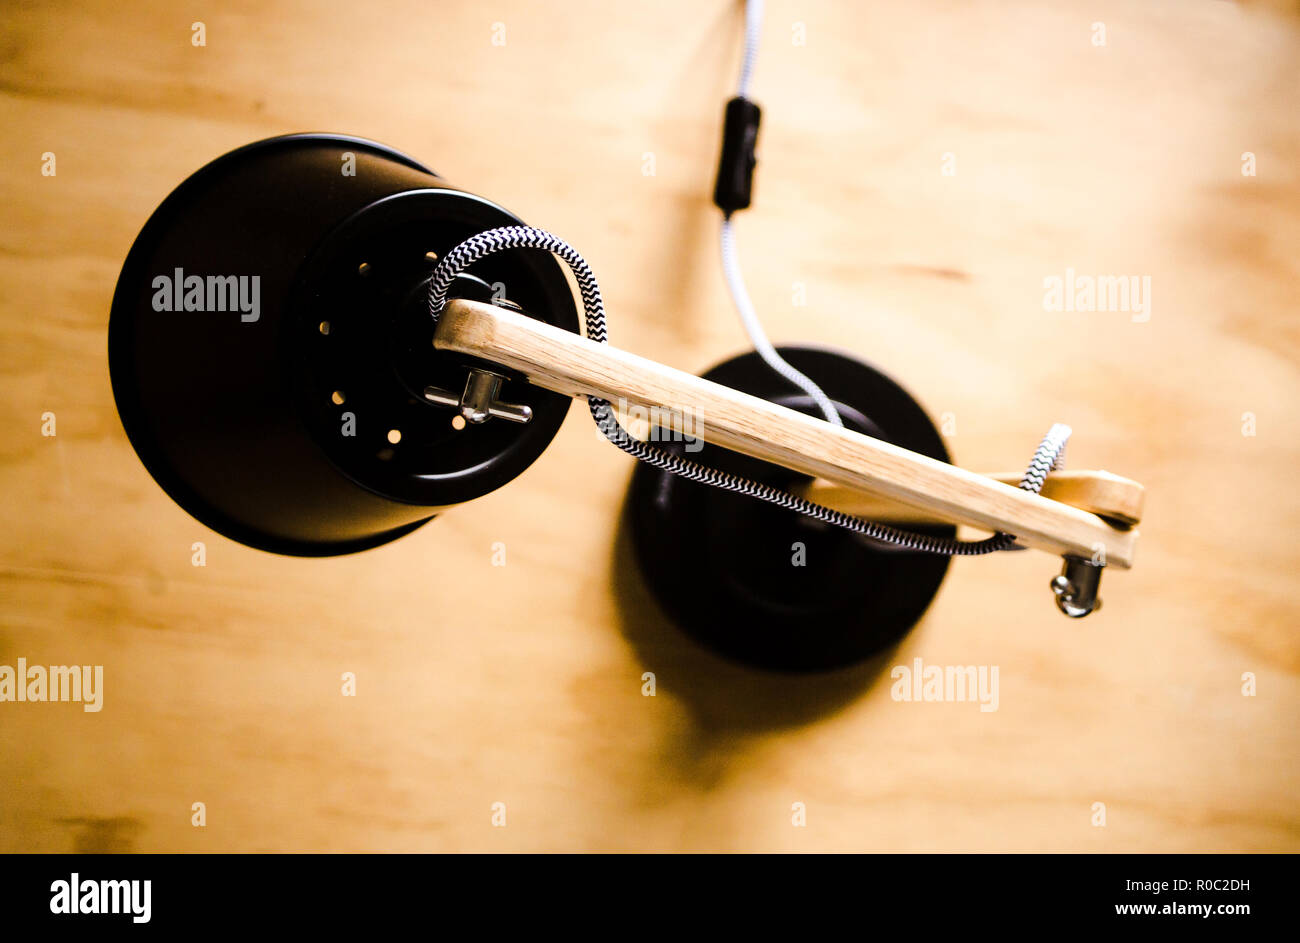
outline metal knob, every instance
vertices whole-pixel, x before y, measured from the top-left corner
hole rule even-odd
[[[1101,608],[1102,601],[1097,595],[1103,566],[1082,558],[1066,556],[1064,560],[1064,566],[1061,574],[1053,578],[1050,585],[1056,597],[1056,603],[1061,612],[1072,618],[1081,618]]]
[[[424,397],[430,402],[459,409],[461,415],[470,423],[480,424],[493,417],[526,424],[533,417],[530,406],[501,401],[498,396],[505,377],[489,370],[474,368],[467,377],[464,389],[459,396],[439,387],[427,386],[424,390]]]

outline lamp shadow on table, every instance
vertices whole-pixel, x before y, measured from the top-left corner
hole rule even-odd
[[[673,719],[662,759],[686,778],[712,779],[720,775],[764,736],[793,731],[836,715],[865,695],[893,661],[896,645],[857,666],[825,672],[787,674],[748,667],[725,659],[707,649],[676,626],[660,607],[641,576],[631,538],[626,502],[621,509],[612,557],[611,587],[617,606],[618,628],[647,672],[654,671],[657,696],[669,696],[682,706],[686,714]]]

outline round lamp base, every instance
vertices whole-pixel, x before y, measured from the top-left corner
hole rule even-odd
[[[745,495],[726,492],[638,463],[631,482],[628,509],[631,536],[640,570],[653,596],[677,625],[705,646],[730,659],[764,669],[791,672],[827,671],[859,663],[897,643],[921,617],[939,588],[948,567],[948,557],[902,551]],[[918,403],[898,384],[866,364],[834,352],[807,348],[782,348],[782,356],[821,386],[835,403],[847,427],[946,462],[950,459],[939,433]],[[783,488],[797,488],[805,476],[690,438],[688,430],[652,432],[659,445],[696,462]],[[816,416],[813,401],[780,377],[753,352],[721,363],[704,378]],[[917,532],[954,537],[955,526],[913,526]]]

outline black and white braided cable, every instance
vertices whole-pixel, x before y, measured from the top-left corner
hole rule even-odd
[[[953,556],[981,555],[1010,548],[1016,538],[1002,532],[981,540],[965,541],[911,532],[851,516],[777,488],[702,465],[632,437],[621,426],[608,400],[588,395],[589,410],[600,431],[618,447],[644,463],[693,481],[750,496],[871,538],[910,550]],[[478,260],[501,251],[524,248],[545,250],[562,259],[574,274],[582,296],[586,336],[597,343],[607,343],[607,330],[602,298],[594,273],[575,248],[547,231],[525,226],[509,226],[482,232],[463,241],[440,259],[430,284],[429,311],[435,325],[447,302],[447,293],[455,277]],[[1045,435],[1019,487],[1037,494],[1050,470],[1059,468],[1070,427],[1057,424]]]

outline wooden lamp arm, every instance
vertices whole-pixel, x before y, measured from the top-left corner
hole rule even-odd
[[[1144,489],[1141,483],[1103,471],[1081,470],[1065,470],[1051,473],[1038,494],[1042,496],[1095,514],[1122,529],[1130,528],[1140,523],[1144,498]],[[807,500],[862,518],[902,524],[926,524],[944,520],[928,510],[910,507],[823,480],[813,480],[797,490]],[[1023,472],[1000,472],[982,474],[1010,486],[1018,486]]]
[[[453,298],[441,315],[434,343],[438,348],[476,356],[522,372],[532,384],[570,396],[594,395],[620,405],[655,409],[704,441],[797,471],[835,486],[879,498],[938,519],[1016,535],[1021,544],[1063,556],[1092,559],[1102,553],[1108,566],[1131,567],[1137,532],[1113,526],[1098,515],[852,431],[581,336],[497,306]]]

